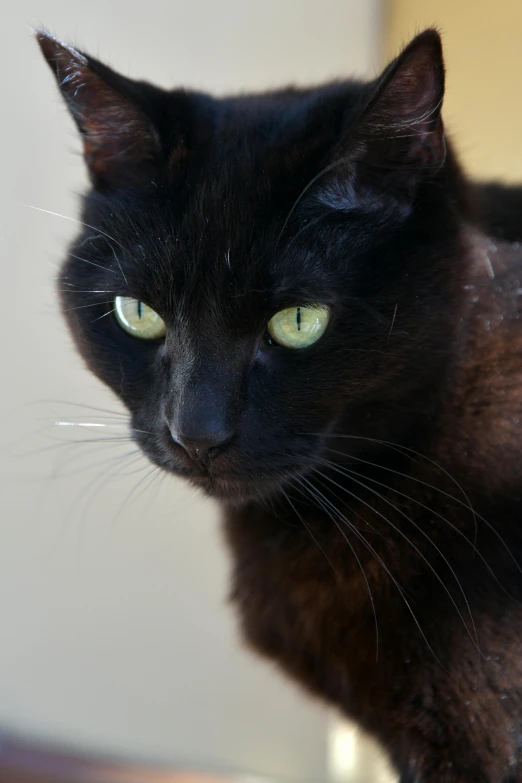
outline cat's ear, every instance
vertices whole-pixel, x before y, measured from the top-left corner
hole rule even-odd
[[[417,36],[387,68],[379,81],[359,123],[358,132],[362,140],[366,141],[368,154],[376,159],[382,157],[385,163],[400,165],[407,164],[425,169],[438,170],[444,162],[445,156],[444,135],[441,114],[445,79],[442,46],[439,34],[432,28]]]
[[[429,29],[417,36],[387,68],[375,84],[364,109],[355,122],[347,128],[342,141],[339,156],[343,163],[339,172],[341,178],[348,173],[351,192],[383,190],[400,198],[411,198],[421,180],[436,174],[445,163],[446,149],[441,111],[444,92],[444,66],[440,36],[435,30]],[[331,172],[335,177],[335,164]]]
[[[103,64],[55,38],[46,32],[38,30],[36,37],[42,52],[54,74],[61,92],[82,136],[85,159],[94,185],[103,188],[113,188],[145,184],[153,179],[161,154],[161,148],[158,135],[151,121],[137,102],[138,85],[125,77],[119,75]]]

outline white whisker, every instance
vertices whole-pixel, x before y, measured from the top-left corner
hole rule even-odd
[[[113,237],[99,228],[71,217],[32,205],[25,204],[24,206],[38,211],[65,219],[96,231],[101,235],[113,242],[123,249],[126,253],[126,248],[117,240]],[[127,285],[127,280],[122,268],[119,260],[116,256],[113,247],[112,249],[114,255],[122,276]],[[106,270],[110,272],[114,270]],[[87,259],[81,259],[85,261]],[[92,261],[87,263],[93,263]]]

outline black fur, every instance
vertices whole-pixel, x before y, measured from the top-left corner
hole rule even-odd
[[[130,411],[135,439],[153,462],[186,478],[222,503],[234,564],[233,594],[246,640],[314,692],[339,706],[383,742],[405,781],[435,783],[520,780],[518,719],[522,716],[522,665],[520,639],[522,478],[518,416],[522,421],[522,343],[517,292],[522,289],[521,255],[499,240],[518,240],[519,190],[469,185],[445,139],[440,112],[445,84],[439,36],[426,30],[373,83],[348,82],[221,99],[185,91],[166,92],[125,78],[42,32],[37,37],[82,135],[92,185],[83,202],[83,230],[69,251],[60,276],[62,304],[75,341],[90,369],[119,395]],[[281,308],[308,303],[330,305],[332,318],[323,337],[308,349],[290,350],[273,343],[266,322]],[[113,297],[124,295],[144,301],[161,315],[168,327],[165,340],[145,343],[123,332],[112,314]],[[210,444],[204,463],[179,443]]]

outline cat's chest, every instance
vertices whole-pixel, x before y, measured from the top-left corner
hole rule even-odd
[[[345,539],[341,536],[320,543],[305,530],[298,528],[272,529],[256,516],[252,519],[245,515],[243,519],[233,516],[226,519],[225,526],[233,557],[232,599],[238,610],[244,637],[256,650],[277,660],[288,671],[315,692],[339,702],[349,698],[351,683],[357,676],[363,660],[376,660],[376,630],[374,610],[371,596],[372,566],[369,573],[363,572]]]

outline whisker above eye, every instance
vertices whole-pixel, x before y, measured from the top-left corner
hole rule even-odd
[[[91,229],[98,232],[98,233],[116,244],[126,252],[126,248],[117,240],[113,237],[99,228],[90,224],[80,221],[79,219],[68,216],[33,205],[24,204],[23,206],[37,211],[62,218],[62,219],[70,221]]]
[[[107,294],[113,294],[113,291],[105,290],[98,290],[94,289],[88,290],[76,289],[78,290],[73,290],[69,289],[58,289],[59,293],[65,293],[69,294],[71,293],[76,294],[74,293],[87,294],[98,294],[102,293]]]
[[[98,233],[99,234],[90,235],[86,237],[80,242],[76,243],[75,246],[77,248],[81,248],[88,242],[92,242],[97,239],[101,239],[105,238],[105,235]]]
[[[105,304],[109,304],[113,302],[112,298],[111,300],[108,300],[100,302],[94,302],[87,304],[64,309],[63,312],[72,312],[81,309],[99,306]]]
[[[69,257],[75,258],[75,259],[99,268],[103,270],[112,274],[118,274],[115,270],[108,267],[104,265],[97,263],[93,261],[79,256],[73,253],[69,252]]]
[[[92,225],[71,217],[35,206],[26,204],[25,207],[29,208],[67,220],[74,222],[85,227],[90,228],[117,245],[125,252],[127,252],[126,248],[120,242],[110,235],[99,228]],[[127,280],[119,259],[117,258],[113,245],[110,246],[119,269],[121,275],[127,284]],[[94,265],[113,273],[117,274],[115,271],[83,258],[77,257],[81,260]],[[75,258],[74,254],[70,253]]]
[[[116,310],[116,308],[112,308],[112,309],[95,319],[92,320],[94,321],[91,321],[91,324],[96,322],[115,312]]]

